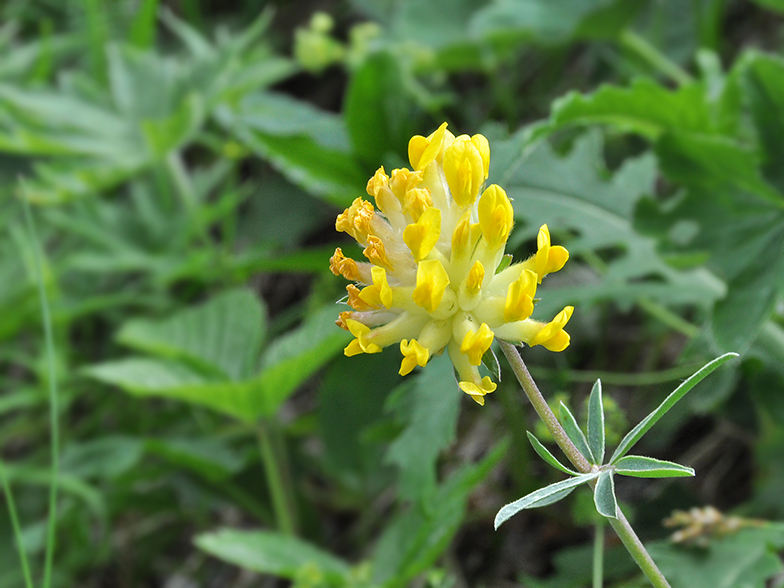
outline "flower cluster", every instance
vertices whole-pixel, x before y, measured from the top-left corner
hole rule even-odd
[[[347,258],[338,247],[329,262],[332,272],[356,283],[347,285],[347,303],[353,310],[340,313],[337,324],[356,337],[345,349],[345,356],[380,352],[384,347],[398,343],[403,357],[399,373],[404,376],[446,348],[459,376],[459,387],[479,404],[497,387],[489,376],[480,376],[479,367],[494,338],[560,351],[569,346],[570,336],[563,330],[571,315],[573,307],[566,307],[548,324],[530,319],[537,287],[546,275],[561,269],[569,257],[566,248],[551,245],[547,225],[543,225],[538,234],[536,254],[524,262],[503,267],[505,245],[513,225],[513,209],[506,192],[496,184],[483,189],[489,171],[490,151],[488,140],[481,135],[455,137],[443,123],[430,137],[415,136],[410,140],[408,153],[412,169],[394,169],[388,177],[382,166],[368,182],[367,193],[374,198],[378,212],[371,203],[360,198],[336,218],[336,229],[350,234],[363,248],[367,263]]]

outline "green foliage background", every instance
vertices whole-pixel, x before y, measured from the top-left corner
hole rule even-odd
[[[541,288],[540,319],[573,304],[572,347],[559,355],[528,348],[523,353],[548,400],[565,402],[583,419],[590,385],[598,376],[604,382],[610,446],[701,364],[728,350],[742,354],[700,386],[641,443],[648,454],[695,467],[695,480],[619,481],[618,498],[674,587],[759,586],[783,574],[784,527],[772,522],[784,518],[784,64],[782,49],[784,2],[777,0],[453,0],[411,1],[7,0],[0,5],[0,442],[0,456],[16,497],[25,548],[39,583],[45,542],[50,457],[47,385],[56,376],[60,401],[60,496],[53,586],[214,586],[300,586],[499,586],[574,587],[590,585],[591,503],[579,489],[558,507],[525,512],[493,532],[492,519],[500,506],[559,478],[534,455],[525,431],[546,439],[509,373],[482,409],[457,390],[446,357],[400,379],[396,351],[347,359],[340,353],[349,336],[333,325],[345,284],[329,272],[327,260],[336,246],[351,248],[333,226],[335,215],[360,195],[376,167],[406,167],[406,141],[447,121],[455,134],[483,132],[491,143],[490,181],[502,185],[513,199],[516,223],[508,248],[519,259],[530,255],[541,223],[572,253],[568,266]],[[710,504],[758,523],[699,549],[669,545],[661,520],[673,510]],[[0,588],[24,586],[8,512],[0,510]],[[607,586],[642,586],[627,557],[608,539]],[[57,373],[47,370],[37,287],[42,282],[52,305]],[[40,239],[35,243],[23,222],[22,199],[31,203]],[[281,506],[290,514],[290,535],[273,514]],[[44,249],[44,272],[36,272],[33,251]]]

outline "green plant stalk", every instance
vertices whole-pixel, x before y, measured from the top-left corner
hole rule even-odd
[[[52,329],[51,314],[44,283],[44,276],[42,256],[33,218],[28,201],[23,197],[23,206],[27,228],[32,240],[32,246],[38,280],[38,287],[44,331],[46,350],[49,391],[51,443],[51,479],[49,499],[48,525],[45,555],[43,588],[49,588],[51,584],[52,565],[56,543],[57,513],[59,464],[59,422],[58,418],[59,410],[55,353]]]
[[[645,39],[627,28],[619,35],[618,40],[621,45],[636,55],[644,61],[679,85],[686,85],[694,81],[692,76],[678,65],[669,59]]]
[[[596,521],[595,528],[593,554],[593,588],[602,588],[603,584],[604,547],[604,523],[601,519]]]
[[[22,540],[21,528],[19,524],[18,516],[10,485],[7,476],[3,462],[0,459],[0,477],[5,495],[15,540],[16,542],[26,588],[34,588],[30,571],[27,557]]]
[[[578,451],[553,413],[531,376],[516,346],[500,340],[499,344],[522,388],[537,413],[547,427],[559,447],[579,472],[586,473],[592,471],[592,466]],[[672,588],[649,554],[620,509],[618,519],[608,519],[611,525],[634,560],[651,583],[656,588]]]
[[[263,465],[273,505],[275,516],[279,530],[285,534],[294,535],[294,519],[286,493],[282,472],[265,423],[261,423],[257,428],[257,436]]]

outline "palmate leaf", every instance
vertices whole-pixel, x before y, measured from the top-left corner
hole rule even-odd
[[[576,476],[547,486],[531,493],[513,502],[506,505],[500,509],[495,518],[494,525],[496,529],[507,520],[521,510],[526,509],[535,508],[551,504],[563,498],[575,488],[580,485],[596,478],[600,476],[600,471],[582,474]]]
[[[569,154],[564,157],[557,155],[545,140],[531,147],[527,133],[522,131],[505,141],[500,139],[493,141],[493,155],[489,181],[504,186],[513,201],[516,219],[522,222],[510,239],[510,247],[534,237],[540,226],[547,223],[551,232],[572,231],[577,237],[565,243],[573,257],[607,251],[618,252],[602,273],[583,272],[580,283],[548,288],[548,294],[536,306],[542,317],[551,316],[568,304],[581,306],[609,300],[627,308],[645,297],[665,303],[706,306],[725,293],[725,285],[704,269],[684,271],[674,269],[659,255],[656,239],[641,234],[634,227],[635,208],[643,196],[653,192],[656,169],[655,159],[649,154],[628,161],[611,177],[600,157],[603,148],[601,134],[594,130],[578,138]]]
[[[739,355],[735,353],[727,353],[710,362],[684,382],[664,400],[661,404],[626,435],[622,440],[610,459],[609,463],[616,464],[639,440],[665,414],[687,393],[695,386],[716,369],[734,357]]]
[[[632,477],[649,478],[688,477],[695,475],[694,469],[676,463],[643,456],[627,456],[618,460],[615,464],[615,472],[619,474]]]

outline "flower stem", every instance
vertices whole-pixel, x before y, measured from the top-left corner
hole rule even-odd
[[[597,520],[595,524],[594,544],[593,555],[593,579],[592,588],[602,588],[603,584],[604,544],[604,520]]]
[[[44,270],[41,250],[28,200],[23,194],[22,198],[25,219],[32,242],[33,257],[35,262],[42,319],[44,330],[47,366],[49,397],[50,444],[51,452],[51,479],[50,486],[43,584],[44,588],[49,588],[51,584],[53,561],[56,544],[58,490],[59,474],[59,409],[57,379],[51,314],[46,292]]]
[[[285,488],[283,475],[265,423],[261,423],[257,428],[257,434],[262,461],[273,505],[275,516],[279,530],[286,535],[294,535],[294,520]]]
[[[558,445],[573,465],[582,473],[591,472],[591,465],[571,441],[562,426],[553,413],[531,376],[517,348],[512,344],[499,340],[500,347],[510,364],[523,390],[539,416],[547,427]],[[620,509],[618,519],[607,519],[630,554],[651,583],[656,588],[671,588],[668,582],[656,565]]]

